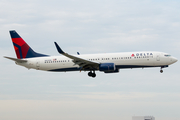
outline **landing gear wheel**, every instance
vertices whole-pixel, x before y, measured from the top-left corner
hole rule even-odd
[[[95,72],[92,73],[91,70],[89,73],[88,71],[88,76],[95,78],[96,76]]]
[[[163,73],[163,70],[161,68],[160,73]]]
[[[92,74],[92,72],[88,72],[88,76],[92,77],[93,72]]]
[[[93,78],[97,76],[96,75],[95,73],[92,73],[92,76]]]

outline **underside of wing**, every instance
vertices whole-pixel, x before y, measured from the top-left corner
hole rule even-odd
[[[75,64],[73,65],[78,65],[84,70],[94,70],[98,69],[100,63],[98,62],[92,61],[82,58],[76,56],[70,55],[69,54],[64,52],[55,41],[55,45],[59,53],[71,59],[73,59],[73,61]]]

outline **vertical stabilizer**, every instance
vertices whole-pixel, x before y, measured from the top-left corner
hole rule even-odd
[[[19,59],[28,58],[39,57],[48,56],[46,55],[37,53],[31,49],[31,48],[19,35],[15,30],[11,30],[13,31],[9,31],[12,39],[13,44],[16,54],[17,58]]]

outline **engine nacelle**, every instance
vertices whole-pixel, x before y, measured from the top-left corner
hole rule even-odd
[[[103,63],[99,65],[99,71],[103,71],[106,72],[115,71],[116,69],[115,64],[113,63]]]
[[[104,73],[118,73],[119,71],[119,69],[114,70],[116,71],[104,71]]]

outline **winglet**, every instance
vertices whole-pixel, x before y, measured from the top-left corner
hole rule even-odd
[[[54,42],[58,52],[61,54],[65,54],[65,53],[59,46],[56,42]]]

